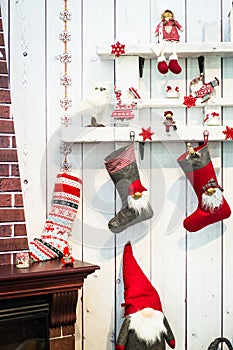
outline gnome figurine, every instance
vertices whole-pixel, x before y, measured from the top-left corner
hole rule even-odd
[[[116,345],[115,350],[166,350],[165,342],[173,349],[175,348],[175,339],[171,329],[167,320],[163,313],[160,298],[156,290],[142,271],[133,255],[131,244],[129,241],[124,247],[123,260],[123,271],[125,307],[125,317],[119,333]]]

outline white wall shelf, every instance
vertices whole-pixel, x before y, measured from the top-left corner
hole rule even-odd
[[[183,103],[184,102],[184,98],[183,97],[179,98],[173,98],[153,99],[142,99],[142,102],[138,104],[138,109],[155,108],[168,108],[172,107],[177,108],[175,107],[180,108],[182,107],[187,108]],[[196,102],[196,106],[191,108],[196,108],[196,107],[200,108],[209,107],[218,107],[220,106],[225,107],[229,107],[233,106],[233,97],[232,99],[218,98],[211,98],[210,100],[204,103],[200,103],[202,102],[198,100]]]
[[[62,127],[62,141],[69,143],[113,142],[125,142],[130,141],[130,132],[134,130],[135,136],[135,141],[143,142],[142,137],[138,134],[142,132],[142,127],[133,125],[135,126],[119,127],[112,127],[108,126],[104,127]],[[152,123],[151,130],[155,134],[151,136],[153,141],[147,140],[144,142],[164,142],[197,141],[203,141],[203,132],[208,129],[209,133],[209,141],[226,141],[223,132],[226,128],[225,126],[204,126],[200,125],[194,126],[178,126],[178,131],[171,131],[168,135],[165,131],[165,128],[162,126],[155,128]],[[142,126],[145,128],[148,128],[146,126]]]
[[[197,43],[176,43],[176,51],[179,58],[195,58],[201,56],[201,55],[206,56],[232,57],[233,57],[233,42],[205,42],[201,43],[199,42]],[[146,44],[125,45],[125,54],[121,56],[138,56],[150,59],[158,57],[161,50],[161,44],[145,43]],[[111,45],[107,46],[98,46],[96,51],[98,56],[104,59],[115,59],[115,55],[111,53]],[[165,55],[169,55],[173,53],[173,43],[165,43],[164,52]]]

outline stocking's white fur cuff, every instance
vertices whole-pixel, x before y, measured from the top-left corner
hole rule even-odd
[[[202,208],[205,210],[212,212],[217,208],[218,208],[221,206],[223,199],[222,191],[218,188],[214,189],[216,190],[214,194],[212,195],[206,195],[204,192],[202,195]]]

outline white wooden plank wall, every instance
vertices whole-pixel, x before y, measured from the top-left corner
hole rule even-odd
[[[123,302],[122,255],[124,244],[131,239],[136,259],[159,292],[165,313],[176,336],[177,348],[187,350],[206,349],[215,337],[223,335],[232,340],[233,288],[232,239],[233,224],[231,219],[210,226],[196,233],[185,232],[182,223],[186,213],[190,213],[195,209],[197,201],[191,186],[187,184],[183,173],[175,159],[185,151],[185,143],[181,142],[146,143],[144,160],[140,160],[138,150],[137,155],[142,179],[149,191],[154,212],[153,220],[133,227],[115,236],[107,229],[107,223],[120,206],[120,201],[114,202],[114,188],[104,167],[104,157],[123,144],[113,142],[74,144],[72,153],[67,159],[73,164],[73,172],[83,179],[83,193],[82,204],[73,230],[72,243],[75,258],[100,265],[101,270],[86,279],[77,310],[78,320],[76,328],[76,349],[95,350],[112,349],[122,322],[121,302]],[[4,14],[9,4],[10,36],[10,66],[13,106],[22,179],[28,180],[23,185],[29,241],[40,234],[50,205],[54,182],[62,157],[60,150],[61,132],[59,99],[64,95],[59,79],[64,67],[55,57],[63,52],[63,44],[59,39],[59,34],[63,29],[63,22],[58,18],[64,2],[60,0],[20,0],[14,1],[0,0]],[[68,47],[72,56],[72,62],[68,67],[73,82],[67,93],[73,102],[71,110],[73,126],[82,126],[90,123],[89,118],[77,116],[76,111],[81,100],[90,92],[92,81],[106,81],[115,82],[113,60],[101,60],[96,54],[96,45],[112,45],[115,39],[123,42],[155,43],[154,31],[162,12],[170,7],[185,30],[181,35],[181,41],[195,42],[224,40],[229,42],[229,21],[228,14],[232,6],[231,0],[206,0],[203,7],[203,1],[167,0],[160,2],[153,0],[132,0],[98,1],[68,0],[68,8],[72,14],[72,19],[68,24],[68,31],[73,35]],[[164,97],[164,90],[170,82],[180,87],[181,94],[185,95],[190,80],[199,75],[197,59],[179,59],[184,71],[177,76],[170,73],[163,77],[156,69],[156,60],[146,60],[143,77],[140,81],[140,88],[147,98]],[[209,146],[220,182],[225,190],[225,197],[233,209],[232,179],[233,173],[232,142],[211,142]],[[206,61],[206,75],[211,75],[214,68],[221,81],[221,96],[232,98],[233,68],[233,58],[210,60]],[[179,123],[194,125],[202,124],[204,108],[193,109],[173,108],[174,116]],[[152,120],[160,126],[163,120],[164,108],[140,111],[139,120],[144,127],[149,127]],[[233,108],[225,107],[220,110],[222,121],[232,120]],[[108,114],[101,122],[111,123]]]

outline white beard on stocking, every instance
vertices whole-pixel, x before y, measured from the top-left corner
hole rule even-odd
[[[208,195],[204,193],[202,195],[202,207],[203,209],[211,212],[212,213],[215,209],[220,207],[222,203],[223,199],[222,191],[218,188],[216,188],[214,193],[212,195]]]
[[[156,340],[160,340],[161,334],[162,332],[166,333],[166,329],[163,322],[164,316],[162,312],[153,309],[154,313],[151,317],[144,317],[139,310],[138,312],[137,312],[131,315],[130,314],[131,319],[129,329],[134,330],[138,338],[148,344],[153,344]]]

